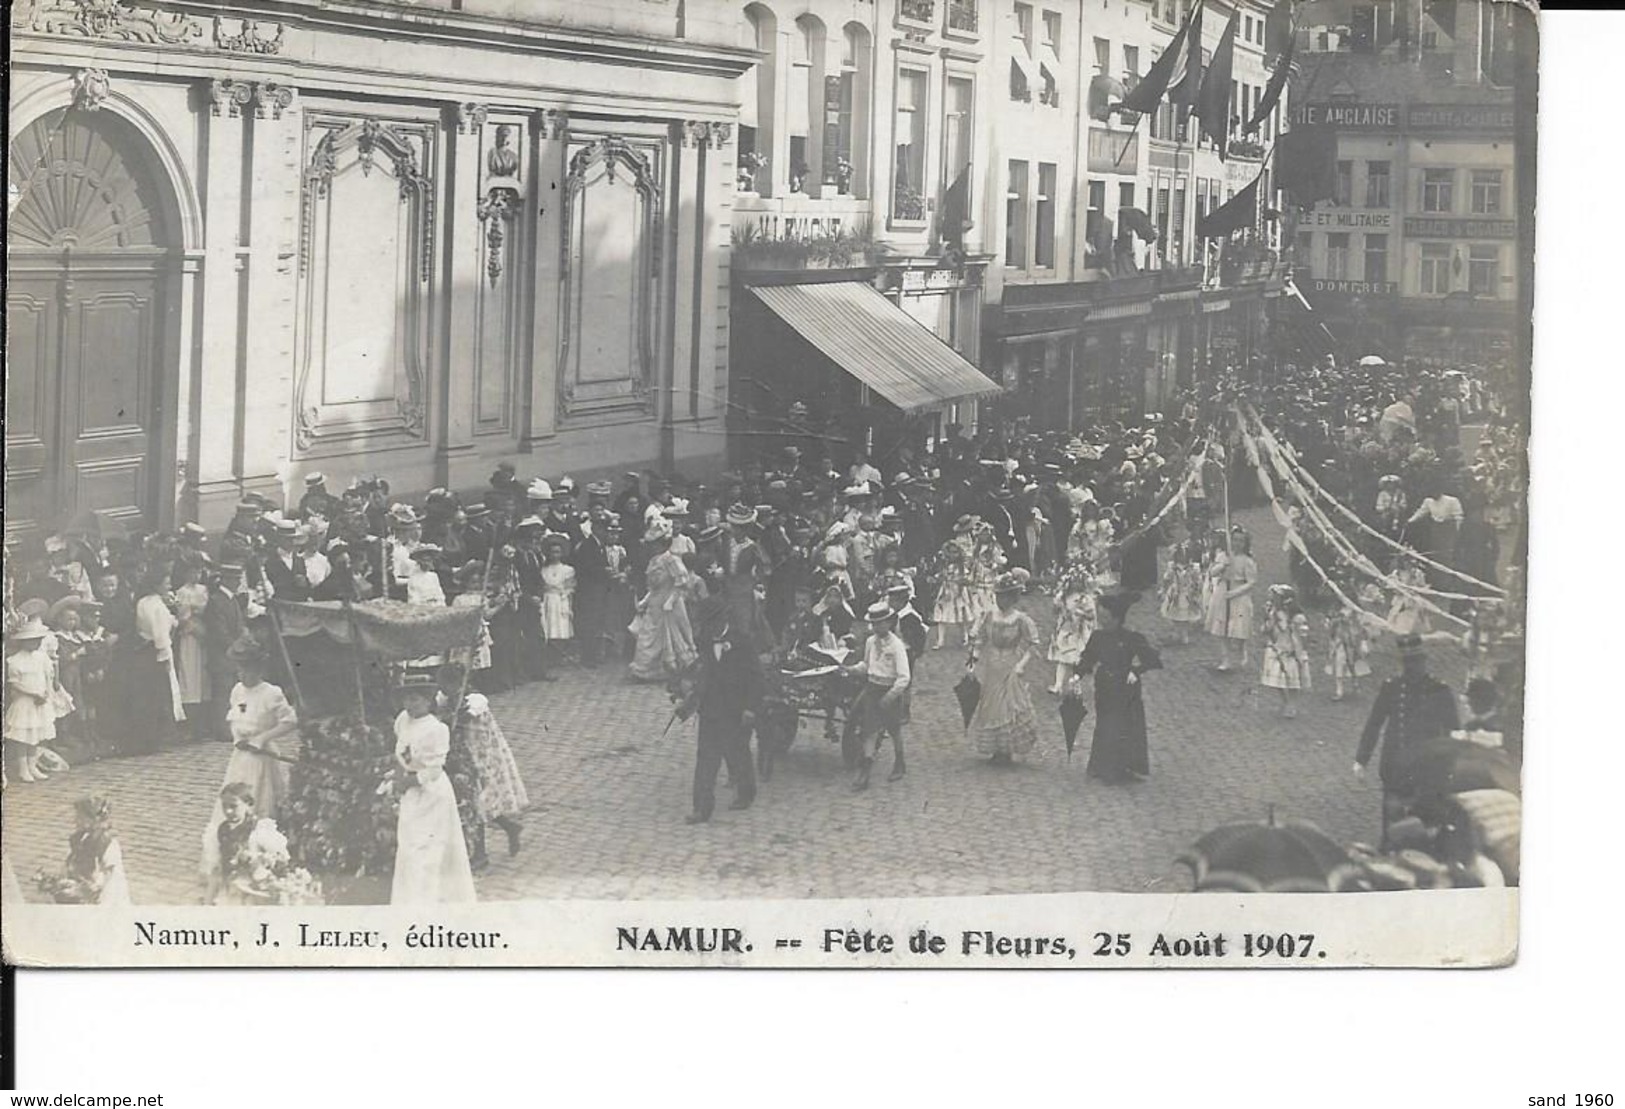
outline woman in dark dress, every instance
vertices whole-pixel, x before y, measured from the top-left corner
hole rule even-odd
[[[1095,673],[1095,730],[1086,774],[1112,785],[1149,776],[1149,757],[1140,676],[1144,671],[1162,668],[1160,656],[1141,633],[1123,627],[1127,610],[1140,596],[1135,592],[1103,594],[1097,601],[1100,625],[1087,642],[1076,669],[1079,674]]]

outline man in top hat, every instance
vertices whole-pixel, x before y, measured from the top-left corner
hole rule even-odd
[[[1456,698],[1448,686],[1430,674],[1421,636],[1410,633],[1397,639],[1403,669],[1399,675],[1388,678],[1379,689],[1360,739],[1353,766],[1356,776],[1363,777],[1368,763],[1381,744],[1378,772],[1383,791],[1382,812],[1383,850],[1388,848],[1388,828],[1402,815],[1411,790],[1406,763],[1418,747],[1427,741],[1447,737],[1460,726]]]
[[[736,636],[729,618],[730,606],[723,598],[709,598],[698,607],[696,635],[697,661],[691,687],[679,704],[675,714],[682,719],[698,714],[698,748],[693,788],[693,809],[686,822],[694,824],[710,821],[715,808],[715,782],[720,767],[725,763],[736,794],[732,809],[748,809],[756,794],[756,777],[750,749],[750,735],[765,686],[763,668],[753,646]]]
[[[491,553],[496,532],[490,509],[483,501],[469,504],[464,511],[461,538],[466,558],[484,563]]]
[[[602,657],[612,581],[603,532],[607,525],[608,511],[601,502],[590,508],[589,518],[581,523],[581,536],[567,556],[576,573],[576,588],[574,598],[575,629],[582,666],[596,669]]]
[[[318,516],[325,520],[331,521],[337,516],[340,506],[339,501],[326,489],[325,476],[322,472],[311,472],[304,477],[305,491],[298,504],[298,517],[307,521],[313,516]]]
[[[871,604],[864,614],[870,628],[862,662],[845,669],[846,673],[863,679],[865,685],[852,711],[859,724],[863,748],[853,789],[860,791],[868,788],[872,766],[883,732],[893,737],[894,761],[888,780],[896,781],[906,774],[902,729],[908,715],[908,695],[912,680],[912,672],[907,645],[897,633],[897,612],[887,600],[880,599]]]
[[[278,523],[275,535],[273,552],[264,560],[264,572],[274,598],[285,601],[309,601],[311,587],[305,559],[300,552],[300,539],[298,526],[293,520],[283,520]]]

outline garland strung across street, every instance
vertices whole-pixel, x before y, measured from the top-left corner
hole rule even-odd
[[[1269,501],[1276,520],[1286,531],[1286,540],[1298,553],[1339,601],[1359,614],[1364,621],[1389,632],[1398,630],[1387,620],[1372,613],[1348,598],[1329,573],[1310,553],[1291,516],[1276,494],[1273,481],[1263,462],[1263,452],[1238,407],[1234,412],[1248,460],[1255,470],[1262,490]],[[1406,597],[1430,612],[1466,629],[1471,627],[1471,623],[1446,611],[1391,576],[1383,575],[1372,567],[1362,566],[1353,561],[1356,568],[1375,575],[1382,584]],[[1330,528],[1327,536],[1336,545],[1348,543],[1348,539]],[[1432,633],[1430,637],[1454,639],[1449,633]],[[1352,562],[1345,550],[1339,547],[1339,555]]]
[[[1282,447],[1249,404],[1248,411],[1267,442],[1283,450],[1288,460],[1303,480],[1321,497],[1362,530],[1398,552],[1405,554],[1426,566],[1488,591],[1497,597],[1505,597],[1505,590],[1428,557],[1372,527],[1356,513],[1332,497],[1296,458],[1289,445]],[[1465,596],[1463,599],[1486,600],[1476,596]],[[1440,594],[1455,599],[1456,595]]]

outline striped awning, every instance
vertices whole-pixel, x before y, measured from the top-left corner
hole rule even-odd
[[[1001,388],[953,349],[872,287],[858,282],[828,283],[751,287],[753,295],[846,372],[907,413],[921,411],[969,398],[999,393]]]

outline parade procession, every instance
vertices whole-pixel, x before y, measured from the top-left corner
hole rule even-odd
[[[847,24],[849,4],[615,3],[498,21],[494,3],[371,4],[366,78],[336,62],[362,35],[319,3],[291,0],[266,19],[224,18],[205,3],[16,4],[9,177],[4,767],[5,885],[23,901],[112,905],[425,905],[558,898],[943,896],[1074,891],[1359,892],[1519,885],[1528,419],[1523,204],[1509,154],[1525,115],[1491,39],[1504,17],[1464,1],[1382,41],[1293,0],[1135,0],[1098,16],[1089,5],[879,0]]]

